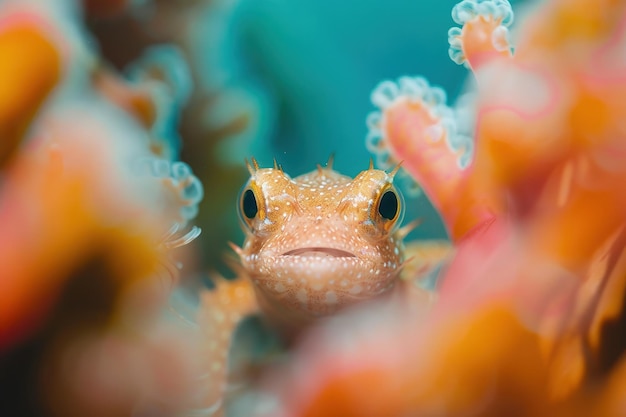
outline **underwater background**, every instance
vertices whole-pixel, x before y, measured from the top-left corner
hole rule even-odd
[[[190,61],[203,89],[220,92],[207,117],[215,129],[231,124],[245,113],[245,127],[218,140],[210,158],[197,152],[196,141],[183,137],[182,158],[190,162],[195,172],[204,172],[206,164],[219,164],[222,168],[203,178],[208,194],[200,209],[204,260],[213,265],[221,265],[218,253],[228,250],[224,242],[230,239],[240,243],[243,237],[237,224],[235,205],[239,182],[242,186],[248,173],[243,168],[243,158],[256,157],[262,166],[271,166],[274,157],[291,176],[303,174],[326,162],[331,154],[335,155],[334,168],[350,177],[367,168],[371,155],[364,145],[367,132],[365,118],[373,109],[370,99],[371,90],[381,81],[405,75],[422,75],[447,92],[451,104],[462,90],[468,76],[467,69],[452,62],[448,55],[447,30],[453,24],[450,12],[456,1],[450,0],[330,1],[223,1],[210,2],[188,29]],[[405,219],[421,218],[423,223],[408,238],[445,238],[445,231],[438,215],[425,196],[406,191],[412,185],[410,181],[399,181],[405,190],[406,210]],[[525,2],[519,0],[510,2],[515,7]],[[224,179],[233,175],[237,180]],[[222,188],[225,180],[229,189]],[[219,267],[225,275],[229,272]]]

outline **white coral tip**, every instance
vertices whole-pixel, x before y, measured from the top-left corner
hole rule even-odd
[[[394,100],[398,97],[399,93],[399,89],[396,83],[387,80],[380,83],[373,91],[371,97],[372,103],[382,109],[386,108],[393,103]]]

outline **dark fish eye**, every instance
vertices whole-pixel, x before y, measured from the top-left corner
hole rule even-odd
[[[399,207],[398,198],[395,192],[391,190],[386,190],[382,196],[379,202],[378,209],[379,214],[385,219],[390,220],[394,220],[399,211]]]
[[[256,199],[254,193],[251,189],[247,189],[244,193],[242,197],[242,210],[244,215],[249,219],[253,219],[257,215],[258,211],[258,207]]]

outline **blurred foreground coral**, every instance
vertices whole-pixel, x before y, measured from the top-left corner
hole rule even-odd
[[[5,1],[0,4],[0,149],[0,369],[0,416],[53,415],[60,416],[173,415],[185,407],[192,391],[195,344],[192,336],[165,315],[169,292],[178,281],[179,271],[171,250],[184,246],[200,233],[191,223],[202,195],[202,186],[185,163],[177,161],[152,128],[169,109],[158,102],[173,103],[168,85],[147,79],[131,82],[108,68],[89,46],[89,36],[80,22],[81,4],[68,1]]]
[[[436,301],[429,311],[371,304],[332,318],[305,336],[281,364],[268,368],[251,389],[227,398],[231,415],[296,416],[450,416],[625,415],[624,302],[626,293],[625,198],[620,188],[626,179],[625,79],[626,5],[622,0],[545,0],[529,11],[512,36],[513,11],[507,0],[463,0],[451,11],[457,26],[448,32],[451,59],[471,69],[474,85],[450,108],[444,92],[418,76],[380,83],[371,97],[377,110],[368,117],[367,147],[383,168],[400,162],[439,211],[456,250],[436,284]],[[214,375],[236,374],[237,364],[213,361],[210,346],[227,341],[203,338],[202,324],[235,322],[245,313],[220,314],[233,300],[204,291],[202,310],[172,311],[169,298],[181,275],[178,260],[194,261],[187,244],[200,234],[194,223],[204,189],[187,164],[179,161],[181,109],[190,103],[202,109],[211,100],[194,95],[194,69],[187,67],[182,49],[139,37],[118,57],[108,51],[105,18],[139,10],[136,1],[6,1],[0,3],[0,302],[0,416],[212,415],[222,398],[199,410]],[[110,62],[97,53],[83,20],[88,20]],[[153,1],[155,7],[169,8],[179,2]],[[215,187],[232,187],[236,175]],[[246,120],[234,118],[228,131]],[[179,14],[170,24],[185,25]]]
[[[452,17],[460,26],[449,30],[450,58],[472,70],[475,86],[452,108],[445,104],[445,93],[421,77],[382,82],[371,97],[378,110],[368,117],[368,148],[377,155],[380,165],[389,166],[400,161],[440,212],[457,251],[437,281],[438,300],[428,315],[416,317],[398,308],[378,307],[336,319],[304,340],[291,365],[267,378],[264,408],[257,415],[290,416],[392,416],[423,415],[452,416],[625,415],[624,395],[624,306],[626,277],[624,216],[626,204],[621,188],[626,180],[625,79],[626,4],[622,1],[550,0],[539,2],[518,25],[514,54],[508,29],[514,14],[507,0],[463,0],[453,8]]]

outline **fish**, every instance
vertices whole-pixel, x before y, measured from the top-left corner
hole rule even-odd
[[[427,276],[448,254],[449,246],[441,242],[405,246],[404,237],[420,223],[416,220],[401,227],[404,211],[404,198],[393,182],[400,165],[389,171],[374,169],[373,164],[353,178],[332,170],[332,156],[327,164],[305,174],[292,178],[275,163],[273,168],[261,168],[255,159],[246,164],[251,175],[239,195],[238,212],[245,239],[242,246],[230,244],[238,259],[232,264],[237,276],[233,281],[216,276],[215,288],[202,293],[198,325],[204,333],[207,372],[202,375],[210,386],[203,399],[204,407],[194,411],[216,416],[224,414],[224,397],[229,390],[228,377],[229,354],[235,331],[244,318],[257,313],[288,346],[307,330],[321,320],[368,301],[377,300],[426,307],[433,301],[433,292],[418,285],[414,275]],[[401,275],[406,266],[411,277]]]

